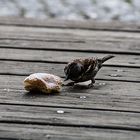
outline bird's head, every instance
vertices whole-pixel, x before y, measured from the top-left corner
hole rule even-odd
[[[83,65],[80,63],[72,62],[72,63],[68,65],[67,69],[65,71],[66,76],[65,80],[72,79],[70,80],[75,80],[79,78],[83,72]]]

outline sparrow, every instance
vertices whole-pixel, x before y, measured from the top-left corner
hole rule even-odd
[[[102,58],[95,58],[91,57],[93,58],[80,59],[76,59],[71,62],[70,62],[65,66],[64,71],[64,72],[66,76],[65,81],[69,79],[73,81],[73,82],[67,84],[67,86],[71,86],[75,84],[76,83],[83,82],[91,80],[91,83],[87,86],[92,87],[94,85],[95,81],[95,77],[97,73],[101,68],[103,63],[108,60],[114,57],[113,55],[108,55]]]

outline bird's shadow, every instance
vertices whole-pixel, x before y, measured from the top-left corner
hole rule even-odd
[[[79,93],[79,92],[83,93],[88,92],[90,90],[98,90],[101,88],[96,84],[92,87],[87,86],[89,85],[76,84],[72,86],[64,86],[65,91]]]
[[[94,85],[90,87],[89,84],[91,83],[87,82],[83,82],[85,83],[76,83],[73,85],[72,85],[68,83],[67,85],[67,83],[63,85],[64,89],[70,92],[84,92],[82,93],[87,92],[91,90],[101,90],[105,85],[106,87],[106,83],[96,82],[93,84]]]

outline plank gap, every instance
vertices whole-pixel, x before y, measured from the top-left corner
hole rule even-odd
[[[62,40],[58,39],[60,40],[54,39],[44,39],[46,40],[42,39],[35,39],[25,38],[27,39],[21,38],[0,38],[0,40],[16,40],[29,41],[35,41],[48,42],[60,42],[64,43],[62,42],[67,43],[86,43],[86,41],[82,40]]]
[[[0,140],[26,140],[28,139],[19,138],[21,139],[17,138],[5,138],[0,136]]]
[[[4,105],[5,107],[5,105],[10,106],[8,105],[12,106],[10,105],[15,106],[28,106],[35,107],[33,106],[38,107],[43,107],[47,108],[45,107],[50,108],[60,108],[65,109],[63,108],[68,109],[73,109],[88,110],[95,110],[103,112],[111,112],[109,111],[114,112],[130,113],[138,113],[139,115],[140,111],[126,110],[113,109],[101,108],[89,108],[85,107],[87,108],[80,107],[76,107],[66,106],[62,106],[58,105],[58,106],[47,105],[43,105],[39,104],[40,105],[33,104],[29,104],[25,103],[27,104],[23,103],[19,104],[20,103],[4,103],[0,102],[0,105]]]
[[[91,53],[91,52],[95,53],[99,53],[104,54],[104,53],[113,54],[117,54],[122,55],[120,54],[125,55],[140,55],[140,52],[133,52],[127,51],[129,52],[125,51],[117,51],[103,50],[94,50],[88,49],[84,50],[74,49],[62,49],[58,48],[60,49],[56,48],[42,48],[44,47],[40,48],[33,48],[25,47],[27,48],[23,47],[8,46],[4,47],[6,46],[0,46],[1,48],[8,49],[14,49],[29,50],[36,50],[49,51],[47,50],[52,51],[57,51],[68,52],[66,51],[73,52],[82,52]],[[70,43],[80,43],[78,42],[67,42]],[[56,41],[59,42],[61,41]]]
[[[47,28],[60,29],[64,29],[62,30],[69,29],[73,29],[86,30],[99,31],[103,32],[101,31],[117,32],[122,32],[135,33],[139,33],[140,31],[140,30],[136,29],[128,29],[116,28],[118,29],[113,28],[109,28],[101,27],[102,28],[91,26],[93,27],[87,27],[89,26],[84,27],[76,26],[63,26],[62,24],[62,26],[58,24],[54,25],[36,25],[30,24],[32,25],[27,24],[17,23],[11,24],[13,23],[0,23],[0,26],[8,26],[9,28],[9,26],[13,27],[11,26],[16,27],[22,27],[31,28],[29,27],[36,28]]]
[[[45,63],[60,64],[66,64],[69,62],[63,61],[56,61],[42,60],[29,60],[15,59],[1,58],[0,57],[0,61],[8,61],[21,62],[25,62],[40,63]],[[103,64],[103,66],[108,67],[114,67],[129,68],[138,68],[139,70],[140,66],[134,65],[136,66],[129,65],[125,65],[111,64]]]
[[[16,120],[0,120],[0,123],[4,123],[17,124],[23,124],[38,125],[46,125],[51,126],[66,127],[78,127],[91,128],[106,129],[120,130],[129,131],[140,131],[140,128],[136,127],[132,127],[126,126],[127,127],[123,126],[117,126],[113,125],[115,126],[101,125],[94,125],[78,124],[72,124],[56,123],[51,123],[32,121]]]

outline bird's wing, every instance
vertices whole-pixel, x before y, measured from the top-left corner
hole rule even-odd
[[[84,65],[85,69],[85,73],[84,71],[85,74],[89,74],[95,69],[97,61],[96,59],[85,59],[84,63],[85,67]]]

